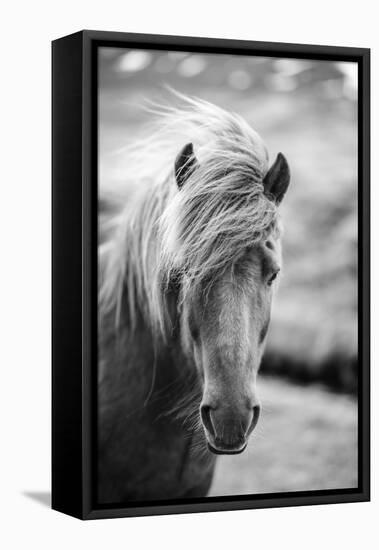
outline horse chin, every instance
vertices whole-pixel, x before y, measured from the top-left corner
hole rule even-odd
[[[219,455],[234,455],[241,454],[246,449],[247,445],[247,443],[244,444],[241,448],[235,449],[218,449],[214,447],[208,442],[207,443],[208,450],[214,454]]]

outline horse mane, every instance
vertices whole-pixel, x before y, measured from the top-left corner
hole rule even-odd
[[[268,168],[268,154],[261,138],[241,117],[203,100],[188,97],[175,92],[180,106],[155,106],[148,109],[156,118],[146,129],[144,136],[122,150],[128,160],[128,169],[125,175],[125,185],[129,192],[122,214],[112,219],[112,232],[107,227],[108,240],[99,247],[99,306],[100,316],[114,311],[116,323],[119,323],[122,305],[127,300],[129,325],[135,328],[138,312],[142,314],[154,333],[166,337],[168,329],[166,295],[171,279],[182,277],[181,300],[202,281],[211,281],[242,254],[246,248],[264,239],[277,224],[277,207],[264,195],[263,178]],[[177,154],[188,142],[192,142],[199,165],[189,176],[183,187],[179,190],[175,180],[174,165]]]

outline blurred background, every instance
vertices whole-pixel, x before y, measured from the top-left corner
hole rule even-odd
[[[219,457],[210,496],[356,487],[357,483],[357,227],[357,66],[352,63],[174,52],[101,48],[99,52],[99,191],[122,185],[127,169],[127,160],[121,149],[144,130],[150,119],[140,106],[147,100],[168,101],[167,86],[209,101],[243,116],[266,142],[272,163],[279,150],[288,158],[292,175],[291,185],[281,208],[284,228],[283,245],[283,274],[274,305],[266,352],[261,367],[258,389],[263,406],[262,418],[246,452],[237,456]]]

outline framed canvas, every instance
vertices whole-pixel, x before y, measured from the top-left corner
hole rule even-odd
[[[53,263],[52,508],[83,519],[364,501],[369,500],[370,461],[369,320],[369,49],[258,42],[84,31],[53,41]]]

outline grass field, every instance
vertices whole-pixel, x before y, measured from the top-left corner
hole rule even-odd
[[[247,450],[240,455],[219,457],[213,482],[209,496],[327,489],[356,487],[357,483],[357,407],[355,399],[344,395],[338,395],[316,386],[300,386],[270,377],[261,377],[258,386],[263,408],[261,417],[255,432],[251,436]]]

